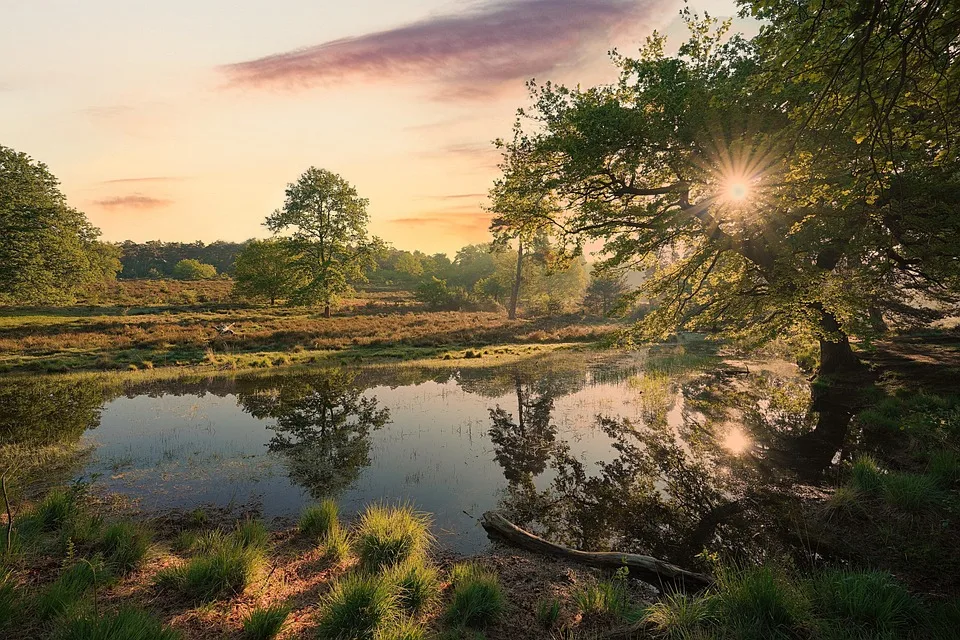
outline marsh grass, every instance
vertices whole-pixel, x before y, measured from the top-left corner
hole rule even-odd
[[[321,600],[318,618],[318,629],[322,638],[339,638],[355,640],[366,640],[375,638],[377,633],[388,630],[399,620],[397,600],[390,587],[389,583],[377,576],[366,574],[352,574],[335,582],[328,593]]]
[[[99,557],[91,560],[81,559],[63,569],[60,576],[43,591],[35,600],[35,610],[38,617],[44,620],[52,618],[69,612],[80,605],[89,591],[103,584],[109,577],[103,564]]]
[[[547,628],[553,628],[558,622],[562,608],[562,604],[560,600],[555,597],[541,599],[537,603],[536,616],[541,625]]]
[[[234,541],[242,547],[262,549],[266,548],[269,542],[269,533],[261,520],[251,519],[246,519],[238,524],[232,534]]]
[[[126,521],[119,521],[109,525],[104,529],[97,546],[112,572],[122,575],[131,571],[138,567],[145,557],[150,546],[151,536],[150,532],[142,526]]]
[[[890,575],[880,572],[859,572],[835,570],[821,572],[810,580],[808,587],[809,596],[814,605],[817,617],[823,621],[821,625],[832,634],[844,632],[856,637],[899,637],[920,624],[922,616],[919,604],[902,585],[893,580]]]
[[[323,540],[327,535],[340,527],[339,518],[339,508],[335,501],[328,499],[324,499],[319,504],[307,506],[301,513],[298,527],[302,534],[319,541]]]
[[[263,549],[255,547],[246,547],[232,540],[229,539],[218,547],[205,551],[181,565],[165,569],[157,574],[156,583],[162,588],[175,589],[191,601],[204,602],[240,594],[252,583],[261,568],[264,558]]]
[[[446,612],[446,619],[453,624],[477,628],[484,627],[502,615],[506,607],[506,599],[497,574],[487,570],[475,563],[461,563],[451,568],[452,596]]]
[[[182,637],[180,633],[172,628],[166,627],[153,617],[145,612],[132,608],[124,608],[114,613],[109,613],[99,617],[88,613],[71,618],[60,625],[53,636],[55,640],[178,640]]]
[[[393,585],[399,605],[407,612],[413,614],[418,614],[426,611],[439,595],[440,585],[438,570],[424,560],[415,560],[391,570],[385,579]]]
[[[585,585],[574,592],[573,599],[578,609],[583,615],[604,617],[614,620],[623,620],[630,610],[630,601],[626,586],[626,574],[618,572],[613,578],[599,581],[595,583]]]
[[[391,506],[384,504],[374,504],[367,507],[358,524],[355,544],[361,567],[366,571],[377,572],[411,561],[422,559],[433,539],[430,530],[431,518],[429,514],[418,512],[409,504]]]
[[[412,620],[408,619],[403,619],[398,622],[386,628],[380,629],[376,631],[374,636],[375,640],[426,640],[428,636],[423,626]]]
[[[290,608],[286,605],[279,604],[256,609],[242,619],[243,636],[244,640],[271,640],[280,634],[290,613]]]

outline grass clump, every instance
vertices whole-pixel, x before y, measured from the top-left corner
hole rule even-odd
[[[810,581],[809,590],[818,617],[824,621],[824,625],[833,633],[845,632],[857,637],[899,637],[920,623],[920,606],[903,586],[893,580],[889,574],[874,571],[860,572],[837,570],[830,570],[817,575]]]
[[[319,504],[306,507],[301,514],[299,522],[299,529],[302,534],[321,541],[339,527],[339,508],[335,501],[328,499],[324,499]]]
[[[98,560],[80,560],[64,569],[56,581],[49,585],[45,591],[38,596],[35,602],[35,607],[38,617],[42,619],[49,619],[63,614],[75,608],[84,598],[89,590],[105,580],[106,574],[103,564]]]
[[[930,509],[940,501],[941,495],[935,479],[928,475],[896,472],[892,472],[883,476],[881,494],[885,503],[892,508],[907,512],[916,513]]]
[[[336,563],[341,563],[347,560],[351,556],[352,546],[352,539],[348,530],[342,526],[337,526],[329,532],[323,540],[321,544],[323,556],[329,560]]]
[[[320,637],[350,640],[366,640],[375,638],[377,633],[386,631],[397,622],[397,600],[387,582],[375,576],[360,574],[355,574],[337,581],[322,601],[318,622]]]
[[[150,534],[146,529],[132,523],[122,521],[111,524],[104,530],[99,542],[98,547],[110,569],[119,574],[125,574],[136,568],[145,557],[150,545]]]
[[[251,519],[246,519],[237,525],[233,533],[233,537],[237,544],[246,548],[266,549],[269,541],[269,534],[264,524],[261,520]]]
[[[453,590],[452,598],[447,610],[447,619],[455,624],[473,627],[483,627],[500,616],[505,608],[505,597],[497,575],[474,563],[462,563],[454,566],[451,571]]]
[[[55,640],[177,640],[181,638],[180,632],[163,625],[157,620],[145,612],[131,608],[124,608],[115,613],[107,614],[101,617],[84,615],[73,618],[64,623],[54,635]]]
[[[439,579],[437,570],[433,566],[421,561],[411,563],[394,569],[388,579],[394,586],[399,604],[408,612],[412,614],[420,613],[426,610],[439,594]]]
[[[9,625],[17,616],[19,612],[19,605],[20,597],[17,591],[12,574],[8,571],[0,571],[0,630]]]
[[[540,599],[537,604],[536,614],[538,620],[544,627],[553,628],[559,620],[562,606],[560,600],[555,597]]]
[[[927,472],[937,483],[940,486],[947,489],[960,482],[960,456],[951,451],[944,450],[932,453],[927,466]]]
[[[793,584],[778,569],[768,566],[762,566],[747,569],[723,568],[717,572],[717,594],[715,602],[717,619],[723,628],[727,629],[736,637],[745,639],[769,640],[795,637],[808,620],[809,604],[804,593]]]
[[[630,604],[626,586],[626,572],[619,570],[611,580],[601,580],[594,584],[587,585],[579,589],[573,594],[573,598],[579,610],[585,615],[608,617],[619,621],[628,613]]]
[[[58,531],[67,526],[77,513],[74,494],[62,488],[50,491],[27,518],[28,523],[42,532]]]
[[[369,505],[361,518],[357,534],[356,545],[361,567],[367,571],[376,572],[399,565],[411,560],[422,558],[432,539],[429,528],[431,520],[428,514],[415,511],[411,505],[388,506],[380,504]]]
[[[243,635],[244,640],[272,640],[282,631],[290,612],[290,608],[285,605],[273,605],[255,610],[242,619]]]
[[[237,543],[228,543],[218,548],[195,557],[185,564],[158,573],[157,582],[160,587],[175,589],[191,600],[205,602],[242,593],[253,580],[263,562],[262,550],[254,547],[245,547]]]
[[[427,636],[423,626],[409,619],[405,619],[385,629],[378,629],[374,636],[376,640],[426,640]]]
[[[713,606],[714,600],[709,596],[692,596],[681,593],[669,593],[659,602],[655,603],[646,609],[643,615],[644,622],[650,625],[670,640],[686,640],[698,637],[713,621]]]
[[[851,470],[850,484],[853,489],[864,493],[872,494],[877,492],[881,489],[883,478],[878,466],[875,460],[868,456],[860,456],[855,460]]]

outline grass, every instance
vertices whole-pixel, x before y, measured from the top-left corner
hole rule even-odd
[[[107,576],[105,568],[101,562],[80,559],[64,569],[59,577],[38,596],[35,602],[35,609],[39,618],[46,620],[67,613],[82,603],[89,590],[104,582]]]
[[[16,619],[20,612],[20,596],[17,590],[12,573],[8,571],[0,571],[0,630],[12,624]]]
[[[389,627],[377,630],[375,634],[375,640],[424,640],[428,637],[423,626],[414,621],[408,619],[404,619]]]
[[[829,570],[818,575],[809,582],[809,593],[817,614],[826,632],[836,636],[842,632],[857,637],[900,637],[918,626],[921,615],[918,603],[901,584],[897,583],[890,575],[880,572],[868,572]]]
[[[451,578],[453,590],[451,600],[447,608],[446,617],[448,621],[458,625],[479,628],[486,626],[501,616],[506,608],[506,599],[498,577],[494,572],[487,570],[475,563],[462,563],[454,566],[451,570]]]
[[[319,504],[307,506],[302,512],[299,521],[298,527],[301,534],[316,540],[321,541],[339,527],[339,508],[335,501],[328,499],[324,499]]]
[[[378,632],[386,631],[398,621],[398,609],[397,600],[387,581],[375,576],[364,574],[354,574],[338,580],[321,602],[318,620],[318,630],[321,638],[333,638],[347,640],[366,640],[375,638]]]
[[[232,535],[236,543],[243,547],[248,548],[265,549],[269,541],[269,534],[263,522],[259,520],[251,519],[246,519],[238,524]]]
[[[663,599],[647,608],[643,615],[643,620],[669,640],[691,640],[696,637],[712,624],[714,618],[713,609],[714,598],[702,597],[675,592],[666,594]]]
[[[157,575],[157,582],[159,586],[178,591],[191,601],[204,602],[241,594],[254,579],[263,563],[263,549],[255,547],[247,547],[229,540],[217,548],[211,549],[181,565],[164,570]]]
[[[410,562],[403,566],[394,568],[387,579],[394,587],[398,602],[408,613],[417,614],[426,611],[439,595],[440,587],[438,572],[434,567],[422,560]]]
[[[430,530],[431,519],[429,514],[418,512],[410,505],[391,506],[384,504],[374,504],[367,507],[360,519],[357,531],[355,544],[361,567],[366,571],[377,572],[422,558],[432,541]]]
[[[326,535],[321,544],[321,549],[324,557],[329,560],[336,563],[342,563],[349,559],[352,554],[353,540],[349,531],[344,527],[338,525]]]
[[[100,617],[94,615],[86,614],[75,617],[62,624],[54,635],[54,640],[178,640],[182,637],[179,632],[163,625],[149,614],[134,608],[124,608],[115,613],[110,613]]]
[[[26,518],[26,527],[35,527],[41,532],[58,531],[65,527],[76,513],[75,496],[69,491],[65,489],[54,489],[46,495],[43,499]]]
[[[726,568],[716,572],[719,594],[715,604],[718,618],[726,627],[734,629],[745,640],[772,640],[778,638],[793,638],[808,614],[809,604],[804,593],[791,582],[778,568],[767,565],[745,569],[739,568]]]
[[[630,603],[626,587],[625,574],[619,573],[611,579],[599,581],[595,583],[586,585],[576,590],[573,595],[574,602],[581,613],[586,616],[599,616],[614,620],[620,620],[624,618],[630,609]]]
[[[552,628],[558,623],[562,607],[562,603],[557,597],[540,599],[537,604],[537,608],[536,612],[537,618],[541,625],[547,628]]]
[[[291,609],[285,605],[273,605],[256,609],[242,619],[243,636],[244,640],[271,640],[279,635],[285,625]]]
[[[111,523],[103,532],[99,542],[98,547],[110,569],[114,572],[122,575],[134,570],[143,560],[146,555],[150,545],[150,534],[144,527],[125,521]]]

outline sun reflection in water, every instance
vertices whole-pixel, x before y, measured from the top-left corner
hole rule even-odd
[[[735,427],[728,432],[723,441],[722,446],[729,452],[735,455],[742,454],[750,448],[752,444],[752,439],[739,428]]]

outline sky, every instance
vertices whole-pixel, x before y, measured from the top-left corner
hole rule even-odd
[[[265,216],[282,205],[285,187],[311,165],[338,172],[370,200],[370,231],[401,249],[452,253],[465,244],[487,241],[489,216],[482,210],[500,158],[491,140],[509,135],[517,108],[527,104],[525,80],[591,85],[613,80],[615,73],[606,55],[610,48],[633,52],[655,28],[677,43],[684,31],[678,17],[683,0],[507,0],[458,2],[446,0],[269,0],[167,0],[158,3],[133,0],[0,0],[0,142],[47,164],[58,178],[70,204],[86,213],[108,241],[237,241],[269,235],[262,225]],[[733,0],[691,0],[690,8],[720,17],[735,14]]]

